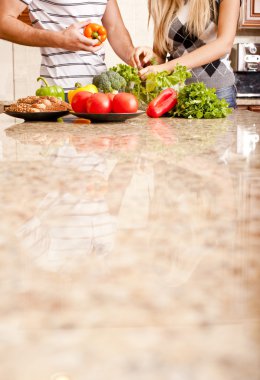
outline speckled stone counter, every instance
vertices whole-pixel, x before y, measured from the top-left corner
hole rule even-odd
[[[118,124],[80,124],[68,118],[62,123],[25,123],[2,114],[0,120],[0,279],[1,287],[0,310],[0,379],[7,380],[133,380],[259,380],[260,365],[260,238],[260,171],[259,114],[247,111],[236,111],[229,118],[217,120],[148,119],[144,116]]]

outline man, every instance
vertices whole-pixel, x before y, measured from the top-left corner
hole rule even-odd
[[[75,82],[80,82],[84,85],[92,82],[92,77],[106,70],[106,66],[104,62],[105,53],[103,44],[97,47],[93,46],[99,41],[86,38],[83,34],[83,28],[91,22],[102,24],[107,30],[108,40],[116,54],[125,62],[129,64],[134,48],[130,36],[123,22],[118,5],[116,0],[93,0],[89,1],[77,0],[70,2],[66,0],[0,0],[0,38],[17,44],[40,47],[42,56],[41,73],[50,83],[62,86],[66,92],[74,88]],[[29,6],[30,17],[32,21],[32,26],[26,25],[17,18],[27,6]]]

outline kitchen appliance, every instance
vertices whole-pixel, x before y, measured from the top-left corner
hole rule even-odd
[[[235,75],[236,79],[236,84],[238,93],[237,94],[238,97],[260,97],[260,43],[239,43],[233,46],[231,56],[231,64],[234,70]]]

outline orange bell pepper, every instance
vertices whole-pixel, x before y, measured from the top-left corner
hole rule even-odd
[[[85,37],[99,40],[99,42],[95,45],[93,46],[98,46],[102,44],[107,38],[107,33],[106,29],[102,26],[98,24],[93,23],[89,23],[84,29],[84,33]]]

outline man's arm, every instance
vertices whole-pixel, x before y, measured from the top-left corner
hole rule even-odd
[[[116,54],[124,61],[128,64],[130,64],[134,48],[130,35],[124,24],[118,5],[116,0],[109,0],[107,6],[105,13],[102,20],[103,25],[107,29],[108,37],[109,42]]]
[[[47,47],[59,48],[74,51],[82,50],[94,52],[100,49],[100,47],[93,47],[99,41],[86,38],[79,30],[92,21],[88,20],[73,24],[66,29],[58,32],[53,31],[36,29],[18,20],[18,17],[27,6],[20,0],[0,0],[0,38],[15,43],[28,46]]]

